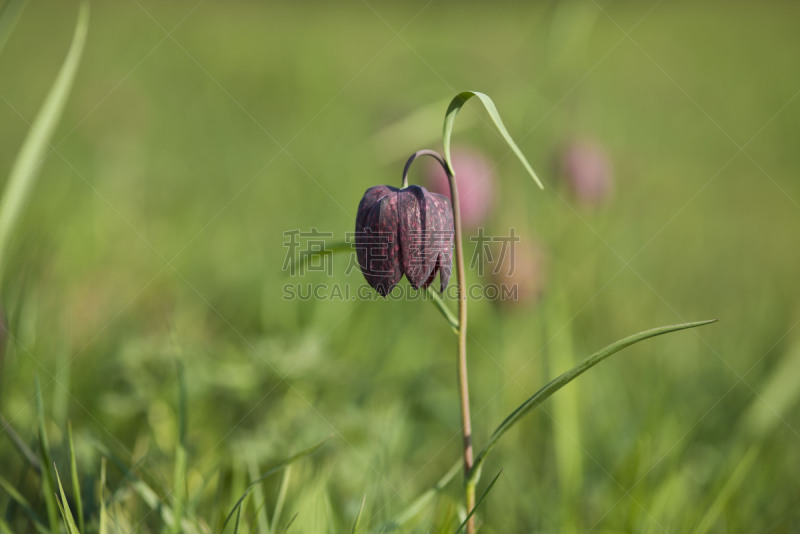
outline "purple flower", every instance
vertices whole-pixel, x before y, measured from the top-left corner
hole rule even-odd
[[[368,283],[382,296],[387,296],[405,274],[414,289],[425,288],[432,283],[437,273],[440,273],[440,290],[444,291],[450,279],[454,228],[451,205],[447,197],[429,192],[421,186],[412,186],[401,189],[385,185],[368,188],[361,200],[357,211],[355,243],[359,265]]]

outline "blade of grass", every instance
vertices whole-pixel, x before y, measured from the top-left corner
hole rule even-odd
[[[282,478],[275,505],[272,522],[273,529],[270,533],[274,534],[274,529],[276,529],[282,512],[291,477],[292,470],[292,465],[288,465],[285,470]]]
[[[269,521],[265,504],[266,501],[263,490],[262,485],[258,484],[253,488],[254,498],[257,508],[255,513],[256,519],[254,527],[257,527],[260,534],[267,534],[270,532]],[[249,456],[248,468],[250,477],[255,478],[258,476],[259,470],[253,454],[251,453]]]
[[[742,483],[760,452],[760,444],[750,446],[743,458],[737,462],[735,470],[722,488],[716,495],[714,500],[695,529],[693,534],[704,534],[709,531],[718,520],[724,509],[727,503]]]
[[[471,510],[456,531],[457,534],[463,531],[471,517],[474,515],[477,509],[485,499],[497,481],[503,470],[501,469],[495,476],[481,495],[476,502],[475,506]]]
[[[452,166],[450,150],[450,142],[455,119],[457,115],[466,102],[474,96],[478,98],[484,106],[498,131],[511,149],[521,162],[528,173],[534,180],[541,189],[544,189],[543,185],[527,160],[508,132],[502,121],[494,103],[489,96],[479,92],[473,91],[467,91],[459,94],[452,100],[447,110],[444,122],[443,133],[443,145],[445,161],[451,173],[455,175],[455,171]]]
[[[283,534],[285,534],[286,533],[297,518],[300,512],[296,512],[289,521],[286,526],[283,530]]]
[[[25,498],[18,492],[14,486],[10,483],[0,474],[0,487],[8,494],[11,499],[19,505],[31,521],[36,530],[41,534],[47,534],[48,531],[44,522],[33,509]]]
[[[622,339],[595,353],[573,368],[563,373],[548,383],[513,411],[497,428],[491,435],[488,443],[477,456],[472,470],[469,476],[470,480],[476,478],[487,455],[493,448],[501,437],[522,418],[561,388],[585,372],[610,356],[629,346],[644,340],[660,335],[710,324],[717,321],[717,319],[708,320],[660,327],[641,332]]]
[[[26,204],[53,133],[62,113],[76,73],[82,54],[88,27],[89,4],[85,1],[80,4],[77,23],[69,50],[55,81],[50,89],[42,106],[34,120],[11,170],[2,199],[0,199],[0,281],[2,280],[7,261],[7,248],[10,236]]]
[[[362,516],[364,510],[366,499],[366,494],[363,494],[362,501],[360,507],[351,530],[351,534],[357,534],[359,530]]]
[[[82,500],[79,478],[77,468],[77,464],[74,447],[73,435],[71,422],[68,422],[68,433],[69,449],[72,486],[78,518],[78,527],[79,531],[84,532],[84,520]]]
[[[185,442],[188,423],[187,415],[186,392],[185,376],[182,363],[178,360],[177,367],[179,396],[178,401],[178,439],[175,450],[175,461],[173,478],[173,519],[170,531],[174,534],[180,534],[186,495],[186,478],[187,460]]]
[[[56,466],[54,465],[54,470],[60,495],[60,500],[56,499],[58,505],[63,518],[68,530],[69,534],[81,534],[75,522],[74,517],[71,512]]]
[[[379,532],[391,532],[399,528],[422,511],[433,498],[438,493],[443,490],[456,474],[462,471],[463,467],[463,462],[459,459],[443,477],[431,488],[417,498],[400,514],[393,520],[384,525]]]
[[[441,297],[432,286],[428,286],[426,289],[427,296],[431,299],[431,301],[437,308],[448,322],[450,324],[451,328],[456,335],[458,335],[458,328],[459,324],[458,319],[452,311],[447,306],[444,302]]]
[[[270,469],[249,485],[243,494],[236,503],[223,524],[222,531],[224,531],[233,514],[237,512],[237,524],[238,522],[238,510],[240,509],[245,498],[251,493],[255,486],[268,477],[282,470],[292,463],[309,455],[315,452],[325,444],[329,438],[326,439],[313,446],[308,448],[285,459]]]
[[[104,455],[101,460],[101,465],[100,482],[98,490],[98,494],[100,506],[98,534],[107,534],[108,522],[105,497],[106,475],[107,466],[106,465],[106,459]]]
[[[0,519],[0,533],[5,534],[14,534],[7,522],[1,518]]]
[[[0,11],[0,51],[1,53],[15,27],[28,0],[7,0]]]
[[[41,389],[38,377],[35,378],[35,391],[37,412],[38,428],[38,438],[42,463],[42,470],[41,475],[43,496],[46,506],[50,531],[54,534],[58,532],[58,507],[55,501],[53,467],[53,463],[45,428],[44,412]]]
[[[37,473],[41,473],[41,464],[35,454],[20,436],[15,431],[11,425],[0,412],[0,425],[22,455],[28,463]]]
[[[324,248],[320,250],[302,250],[296,257],[293,255],[289,262],[288,269],[284,269],[291,274],[302,274],[311,259],[321,255],[330,255],[343,252],[352,252],[354,248],[353,244],[344,240],[324,242]]]

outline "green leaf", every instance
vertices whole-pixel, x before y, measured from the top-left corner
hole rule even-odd
[[[13,30],[21,15],[22,11],[28,0],[8,0],[3,6],[0,12],[0,52],[1,52],[8,40]]]
[[[284,469],[289,465],[296,461],[305,457],[315,452],[325,444],[329,438],[326,439],[309,448],[287,458],[280,462],[254,481],[248,486],[243,494],[236,503],[223,524],[222,531],[224,531],[227,525],[235,513],[237,514],[237,524],[238,522],[238,514],[244,500],[259,483],[268,477]]]
[[[463,531],[467,524],[469,520],[475,513],[477,509],[480,505],[486,498],[498,479],[501,474],[503,470],[501,469],[495,476],[481,495],[472,509],[468,514],[456,531],[457,534]]]
[[[476,477],[487,455],[505,433],[531,411],[542,403],[554,393],[585,372],[610,356],[627,347],[649,338],[677,331],[706,325],[717,321],[717,319],[708,320],[667,326],[659,327],[632,335],[616,342],[595,353],[573,368],[565,372],[551,381],[513,411],[497,428],[491,435],[488,443],[477,456],[469,476],[470,480]]]
[[[467,91],[459,94],[452,100],[447,110],[444,122],[443,133],[443,147],[445,160],[451,173],[455,175],[455,171],[452,166],[450,150],[450,143],[453,126],[456,116],[464,105],[471,97],[476,96],[483,104],[491,119],[501,135],[514,153],[519,159],[529,174],[541,189],[544,189],[543,185],[519,148],[513,140],[504,125],[497,110],[495,105],[490,97],[482,93],[474,91]]]
[[[171,527],[171,533],[176,534],[181,533],[186,496],[186,481],[187,459],[185,442],[188,422],[187,412],[186,389],[185,377],[182,363],[177,361],[178,387],[179,391],[178,398],[178,439],[175,448],[175,462],[173,476],[173,515]]]
[[[459,322],[458,319],[452,311],[444,302],[441,297],[431,285],[426,288],[427,295],[431,300],[431,301],[437,308],[448,322],[456,335],[458,335]]]
[[[73,435],[71,421],[68,425],[68,432],[69,450],[72,485],[78,518],[78,528],[82,533],[84,530],[84,521],[82,500],[80,488],[79,478],[77,470],[77,465],[74,447]]]
[[[106,475],[106,458],[102,456],[101,463],[100,483],[98,491],[100,506],[98,534],[107,534],[108,528],[108,523],[106,505],[105,497]]]
[[[46,534],[48,531],[43,521],[36,513],[25,498],[18,492],[16,488],[1,475],[0,476],[0,487],[8,494],[11,499],[17,503],[32,522],[37,531],[41,534]]]
[[[351,532],[351,534],[357,534],[359,530],[362,516],[365,505],[366,499],[366,494],[363,494],[362,501],[359,510],[355,519]]]
[[[292,466],[288,465],[284,471],[273,512],[273,516],[272,523],[273,527],[270,531],[274,533],[278,526],[279,520],[281,516],[292,472]]]
[[[451,468],[435,485],[417,498],[400,514],[393,520],[384,525],[380,532],[391,532],[399,528],[422,511],[434,497],[437,494],[443,490],[447,485],[463,467],[463,462],[459,459]]]
[[[45,501],[50,529],[54,534],[58,532],[58,507],[55,497],[54,488],[53,463],[46,432],[44,410],[41,389],[38,377],[35,378],[35,394],[37,411],[38,433],[38,437],[40,452],[42,460],[42,469],[41,474],[43,497]]]
[[[42,106],[34,120],[11,170],[0,205],[0,282],[7,262],[7,248],[10,236],[25,206],[44,158],[45,152],[62,113],[76,73],[82,54],[88,27],[89,5],[84,1],[80,6],[77,23],[71,45],[63,64]]]
[[[322,255],[331,255],[335,253],[346,252],[352,252],[354,248],[352,243],[343,240],[341,241],[335,241],[325,242],[323,250],[304,250],[299,253],[296,258],[292,257],[289,263],[288,272],[292,274],[303,274],[308,263],[313,258]]]
[[[58,506],[68,530],[69,534],[81,534],[76,524],[65,495],[61,481],[57,469],[54,464],[54,470],[56,477],[60,494],[60,501],[56,499]]]

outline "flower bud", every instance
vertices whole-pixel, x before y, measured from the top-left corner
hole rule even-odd
[[[429,193],[424,187],[414,186],[398,189],[384,184],[367,189],[359,205],[356,220],[355,246],[359,265],[368,283],[382,296],[387,296],[405,274],[414,289],[426,288],[432,283],[437,273],[440,273],[440,292],[445,290],[451,273],[453,238],[453,216],[449,200],[441,194]]]

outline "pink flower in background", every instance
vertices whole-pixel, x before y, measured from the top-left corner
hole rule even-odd
[[[584,141],[570,142],[562,151],[560,161],[560,173],[568,186],[573,196],[583,204],[589,206],[603,205],[609,198],[613,188],[613,180],[611,164],[606,152],[600,144]]]
[[[463,226],[474,228],[484,222],[491,211],[493,204],[496,179],[490,163],[480,152],[474,149],[463,147],[453,148],[451,154],[452,162],[456,175]],[[431,191],[444,195],[451,200],[448,180],[444,171],[438,163],[430,161],[425,168],[425,181]]]

